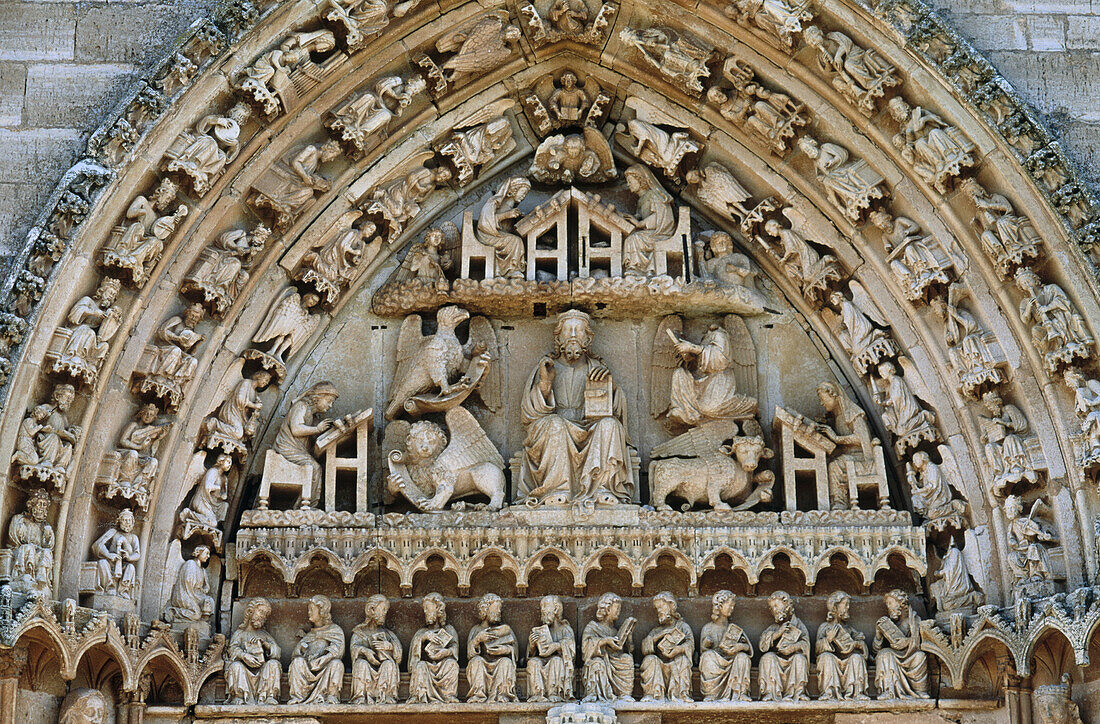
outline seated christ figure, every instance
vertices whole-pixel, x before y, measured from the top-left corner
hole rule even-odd
[[[518,490],[529,505],[586,502],[601,504],[630,503],[635,493],[631,470],[622,396],[608,368],[591,351],[593,332],[589,315],[579,310],[569,310],[559,316],[554,332],[554,351],[541,359],[531,375],[522,402],[522,415],[526,430],[524,453],[527,473]]]

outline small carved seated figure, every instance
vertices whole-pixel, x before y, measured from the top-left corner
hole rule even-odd
[[[53,572],[53,554],[55,543],[54,531],[48,520],[50,498],[48,493],[37,487],[30,495],[24,512],[15,514],[11,519],[8,530],[8,542],[12,555],[11,583],[13,590],[23,593],[41,592],[48,595],[50,591]]]
[[[760,638],[759,647],[763,655],[760,660],[759,670],[761,697],[762,701],[774,701],[787,700],[802,701],[809,700],[805,690],[808,682],[810,645],[808,630],[795,613],[791,596],[783,591],[777,591],[769,596],[768,603],[775,621],[765,629]]]
[[[642,643],[643,658],[640,673],[644,701],[666,701],[691,702],[691,671],[695,647],[694,634],[677,610],[676,600],[670,592],[664,591],[652,598],[658,625],[647,634]]]
[[[540,600],[540,624],[532,629],[529,636],[527,654],[527,702],[563,702],[573,699],[574,664],[576,647],[574,630],[564,618],[562,601],[558,596],[548,595]]]
[[[236,104],[223,116],[209,114],[196,123],[192,131],[183,131],[166,152],[164,168],[168,173],[180,175],[189,182],[195,194],[200,197],[206,194],[228,164],[235,160],[241,148],[241,127],[252,113],[246,104]]]
[[[595,619],[587,624],[582,634],[582,646],[584,702],[607,701],[633,701],[634,658],[630,652],[632,635],[637,620],[629,616],[618,629],[614,628],[621,611],[621,597],[609,592],[602,594],[597,603]]]
[[[164,620],[170,623],[190,623],[202,621],[209,618],[214,612],[214,600],[209,594],[209,581],[204,567],[210,559],[210,548],[204,545],[199,545],[193,550],[192,557],[180,566],[168,603],[163,614]]]
[[[425,91],[427,86],[423,78],[418,76],[406,81],[399,76],[384,76],[376,81],[372,91],[367,91],[332,111],[324,124],[341,138],[350,155],[357,157],[370,150],[380,141],[388,137],[391,123],[400,117],[416,95]]]
[[[501,622],[502,600],[497,594],[488,593],[481,598],[477,606],[478,623],[471,628],[468,638],[467,651],[468,661],[466,672],[469,685],[467,701],[475,703],[516,701],[516,661],[518,657],[518,648],[515,636],[510,626]]]
[[[850,617],[851,596],[843,591],[837,591],[830,595],[826,602],[828,619],[817,629],[816,648],[820,699],[832,700],[847,699],[867,700],[867,669],[866,664],[867,648],[864,635],[847,623]]]
[[[109,349],[110,342],[118,331],[123,314],[116,303],[120,288],[120,281],[107,276],[100,283],[93,296],[83,296],[70,310],[67,317],[68,327],[59,328],[57,332],[62,341],[59,348],[48,353],[46,357],[52,361],[51,371],[87,385],[94,385],[98,377],[99,369]]]
[[[713,595],[711,621],[704,625],[700,634],[700,648],[702,652],[699,661],[700,683],[704,701],[746,701],[750,699],[750,676],[753,647],[743,629],[729,620],[734,610],[735,596],[730,590],[720,590]]]
[[[397,702],[400,679],[400,666],[403,652],[400,640],[393,631],[384,627],[390,604],[386,597],[380,594],[373,594],[365,603],[365,621],[353,629],[350,644],[350,651],[352,662],[352,685],[351,704],[393,704]]]
[[[156,333],[156,343],[149,344],[135,375],[138,391],[143,395],[148,395],[158,399],[168,412],[174,411],[182,402],[185,385],[193,379],[198,363],[194,353],[205,337],[195,330],[205,313],[202,305],[196,302],[191,304],[182,314],[172,316],[159,327]]]
[[[126,218],[130,223],[116,226],[101,255],[101,265],[119,273],[134,287],[142,287],[162,255],[166,241],[188,213],[188,207],[181,203],[173,213],[162,215],[176,197],[178,187],[171,179],[165,178],[149,197],[142,195],[136,197],[127,210]]]
[[[14,476],[17,480],[41,482],[60,491],[64,491],[74,447],[82,432],[80,426],[70,424],[67,413],[75,398],[75,388],[67,383],[54,386],[50,402],[36,406],[29,411],[20,425],[11,462],[15,467]]]
[[[270,210],[274,216],[274,229],[279,230],[287,229],[319,193],[330,191],[331,182],[319,173],[320,167],[338,158],[342,152],[338,142],[330,140],[318,145],[308,145],[274,164],[257,178],[252,187],[248,202],[253,208]]]
[[[281,682],[280,649],[274,638],[263,629],[271,612],[271,604],[265,598],[253,598],[247,604],[244,612],[243,621],[231,637],[227,648],[225,673],[227,697],[227,703],[231,705],[258,704],[276,706]]]
[[[308,617],[312,628],[303,636],[295,648],[288,672],[289,694],[289,704],[315,703],[336,704],[343,684],[344,668],[342,660],[345,646],[345,637],[342,628],[332,621],[331,602],[326,596],[316,595],[310,599],[308,606]]]
[[[458,701],[457,695],[459,676],[458,654],[459,640],[454,627],[446,623],[446,609],[442,596],[437,593],[430,593],[424,597],[422,604],[425,620],[425,626],[416,631],[410,643],[409,668],[409,703],[453,703]]]
[[[910,607],[907,596],[902,590],[893,590],[883,596],[888,614],[877,621],[872,651],[875,655],[875,684],[878,691],[878,699],[928,699],[929,680],[926,654],[921,649],[920,619]]]
[[[118,465],[114,475],[103,492],[104,497],[109,499],[118,498],[134,502],[141,510],[146,508],[151,485],[160,466],[153,450],[157,443],[167,434],[170,423],[158,422],[159,411],[156,405],[149,403],[138,409],[134,418],[122,431],[116,452]]]
[[[272,375],[269,371],[261,369],[255,372],[247,379],[241,380],[227,399],[222,402],[215,414],[207,418],[202,425],[203,436],[202,447],[212,451],[223,451],[231,455],[244,456],[248,450],[246,442],[255,432],[257,416],[263,405],[258,393],[271,382]]]
[[[125,598],[133,598],[133,592],[136,582],[136,563],[142,558],[139,537],[133,533],[135,522],[133,511],[125,507],[118,515],[116,521],[93,545],[93,552],[97,558],[95,591]]]

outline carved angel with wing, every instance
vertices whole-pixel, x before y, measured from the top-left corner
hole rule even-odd
[[[498,346],[494,330],[487,319],[479,316],[471,320],[468,342],[464,345],[457,339],[456,327],[471,317],[467,311],[455,306],[445,306],[437,314],[437,333],[427,336],[422,335],[420,315],[411,315],[405,318],[398,336],[397,365],[390,401],[385,412],[385,419],[392,420],[403,410],[412,415],[441,411],[457,407],[476,389],[485,406],[492,412],[498,408],[501,389]]]
[[[272,306],[261,329],[254,335],[252,341],[256,344],[273,343],[268,353],[273,358],[284,363],[313,332],[320,318],[311,314],[310,310],[318,304],[319,296],[312,292],[301,294],[295,287],[287,287]]]
[[[536,181],[549,184],[582,182],[591,183],[603,183],[617,176],[613,155],[607,139],[595,128],[586,126],[580,134],[558,134],[547,138],[539,145],[529,172]]]
[[[392,422],[387,429],[387,439],[395,442],[386,456],[390,472],[386,481],[386,496],[389,503],[399,495],[406,498],[422,512],[441,511],[451,500],[481,493],[490,498],[488,509],[498,510],[503,506],[505,493],[504,460],[470,412],[457,406],[447,411],[445,417],[451,440],[440,426],[430,421]]]
[[[497,10],[453,30],[436,42],[436,50],[442,53],[456,53],[441,65],[447,81],[456,85],[467,78],[485,74],[502,66],[514,53],[512,45],[518,42],[522,36],[520,29],[510,24],[507,10]]]
[[[861,284],[853,280],[848,283],[853,297],[850,301],[839,292],[834,291],[830,297],[830,302],[837,310],[840,316],[840,323],[837,334],[841,342],[850,355],[854,366],[862,374],[867,374],[868,370],[883,360],[895,356],[898,352],[897,347],[883,329],[890,326],[882,313]]]
[[[683,338],[683,320],[674,314],[661,321],[656,334],[651,366],[653,393],[650,412],[657,418],[663,416],[674,425],[692,427],[711,420],[747,419],[752,417],[758,412],[756,354],[754,344],[743,319],[736,315],[726,315],[723,325],[711,324],[698,345]]]

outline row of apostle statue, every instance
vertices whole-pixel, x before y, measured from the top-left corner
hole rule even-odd
[[[813,648],[807,628],[796,615],[791,595],[778,590],[767,601],[774,620],[759,636],[758,684],[761,701],[807,701],[811,653],[815,650],[819,700],[868,700],[868,654],[873,655],[878,699],[928,698],[929,680],[926,654],[921,651],[920,618],[910,608],[907,594],[895,589],[884,596],[887,615],[878,620],[870,647],[863,634],[849,624],[850,595],[839,591],[828,596],[826,621],[820,625]],[[743,629],[731,621],[736,595],[723,589],[712,596],[711,621],[696,635],[678,612],[675,596],[665,591],[652,598],[657,624],[642,638],[640,676],[642,702],[692,702],[692,670],[697,660],[703,701],[748,701],[754,647]],[[618,595],[606,592],[598,599],[594,619],[583,628],[580,643],[582,701],[632,701],[635,687],[634,617],[619,623],[622,601]],[[467,703],[498,703],[518,701],[517,682],[520,648],[515,631],[501,619],[503,600],[490,592],[477,602],[477,621],[466,638]],[[332,619],[330,599],[319,595],[311,597],[308,608],[310,626],[295,646],[288,671],[289,704],[339,704],[345,680],[345,633]],[[227,648],[225,673],[228,704],[278,704],[282,677],[279,645],[264,628],[272,607],[265,598],[250,599]],[[422,598],[424,624],[408,642],[408,703],[458,703],[460,636],[446,618],[446,603],[439,593]],[[383,595],[372,595],[365,604],[365,621],[352,630],[350,704],[397,704],[405,648],[396,634],[385,626],[390,603]],[[527,702],[574,701],[577,641],[559,597],[551,595],[540,599],[540,623],[529,632],[526,654]]]

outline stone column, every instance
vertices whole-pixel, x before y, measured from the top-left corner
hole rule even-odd
[[[16,648],[0,650],[0,724],[16,724],[16,707],[19,678],[27,661],[27,650],[21,646]]]

